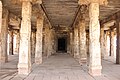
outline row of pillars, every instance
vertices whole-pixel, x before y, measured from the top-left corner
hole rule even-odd
[[[79,22],[75,26],[73,30],[74,31],[70,33],[70,38],[71,44],[70,42],[71,48],[71,53],[69,53],[75,57],[73,58],[76,58],[82,66],[82,62],[85,61],[87,61],[89,66],[89,73],[94,76],[102,75],[101,74],[102,67],[101,63],[101,59],[106,55],[107,51],[107,38],[106,40],[107,35],[107,31],[104,30],[104,28],[100,28],[99,17],[99,3],[90,3],[89,8],[89,17],[90,21],[89,24],[89,35],[85,35],[87,34],[85,30],[86,30],[85,28],[86,24],[85,23],[85,19],[84,14],[80,14],[84,17],[81,18],[81,16]],[[115,53],[115,46],[116,48],[116,63],[119,64],[120,62],[120,48],[119,50],[120,46],[120,33],[119,26],[120,26],[119,22],[120,20],[117,19],[116,21],[117,41],[117,47],[113,44],[115,44],[114,41],[115,40],[114,37],[115,33],[113,29],[112,31],[110,28],[110,47],[109,47],[110,49],[109,56],[113,56]]]
[[[111,28],[107,30],[104,30],[104,28],[101,28],[101,38],[100,36],[101,44],[101,56],[104,60],[104,58],[110,56],[115,59],[116,59],[116,36],[117,36],[116,32],[116,28],[111,29]]]
[[[43,51],[44,53],[48,57],[52,54],[54,54],[54,36],[54,30],[49,27],[51,27],[50,24],[47,23],[46,25],[43,24],[46,18],[45,18],[44,14],[40,13],[35,17],[37,17],[36,26],[37,30],[36,31],[32,31],[31,21],[32,11],[32,4],[30,0],[26,0],[28,1],[22,1],[22,16],[21,25],[20,29],[18,33],[20,34],[19,39],[19,43],[21,43],[17,46],[19,49],[19,55],[18,70],[18,74],[23,74],[28,75],[31,71],[32,65],[31,58],[33,54],[35,57],[35,63],[37,64],[41,64],[43,59]],[[8,10],[3,8],[2,2],[0,0],[0,63],[2,62],[6,62],[8,61],[7,50],[7,43],[8,27],[8,20],[9,12]],[[13,31],[9,31],[10,39],[10,54],[13,54]],[[43,28],[44,27],[46,28]]]
[[[94,76],[96,76],[101,75],[101,71],[102,67],[101,62],[101,57],[100,42],[100,31],[99,16],[99,3],[91,3],[89,6],[89,16],[90,20],[89,25],[89,61],[88,59],[89,63],[89,73]],[[73,57],[76,58],[82,66],[83,61],[84,62],[87,61],[88,57],[87,59],[87,50],[86,39],[87,41],[86,36],[86,28],[85,17],[85,13],[83,12],[82,11],[79,17],[80,17],[80,18],[77,23],[74,27],[73,32],[69,33],[71,34],[71,39],[73,42],[73,43],[71,42],[71,47],[72,45],[71,49],[73,49],[71,54],[75,56]],[[81,6],[85,7],[84,5]],[[83,11],[85,11],[84,9]]]

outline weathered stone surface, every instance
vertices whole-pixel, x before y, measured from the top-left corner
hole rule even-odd
[[[42,45],[43,31],[43,23],[44,19],[43,15],[42,15],[38,17],[37,20],[37,26],[36,39],[36,46],[35,59],[35,63],[37,64],[41,64],[42,62]]]
[[[90,52],[90,58],[89,69],[89,73],[94,76],[98,76],[101,75],[101,68],[102,70],[101,61],[101,57],[100,44],[100,40],[99,42],[100,36],[100,31],[99,16],[99,3],[91,3],[89,7],[89,11],[90,23],[89,27],[90,35],[89,33],[90,37],[90,44],[89,48]]]
[[[22,5],[22,19],[20,33],[20,38],[21,36],[20,40],[20,44],[19,57],[18,70],[18,74],[27,74],[28,75],[31,71],[31,51],[30,47],[31,49],[30,45],[31,41],[30,43],[31,31],[31,14],[32,6],[30,2],[23,2]]]

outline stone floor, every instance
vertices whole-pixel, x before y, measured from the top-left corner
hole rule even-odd
[[[104,60],[102,61],[103,69],[102,74],[103,72],[102,76],[96,77],[94,77],[88,74],[87,71],[87,67],[86,65],[82,66],[78,65],[80,64],[70,56],[66,54],[56,54],[58,55],[53,55],[47,59],[45,57],[43,63],[44,64],[38,65],[33,64],[32,72],[27,76],[22,75],[18,75],[17,72],[17,67],[18,57],[17,55],[11,56],[9,56],[9,62],[1,65],[5,65],[0,67],[3,69],[0,69],[0,80],[120,80],[120,65],[117,65],[112,62],[108,60]]]

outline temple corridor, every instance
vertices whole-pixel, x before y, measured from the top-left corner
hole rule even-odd
[[[40,80],[120,80],[120,22],[120,0],[0,0],[0,80]]]

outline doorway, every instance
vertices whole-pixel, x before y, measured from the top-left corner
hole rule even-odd
[[[64,37],[60,38],[58,38],[58,52],[67,52],[67,39]]]

